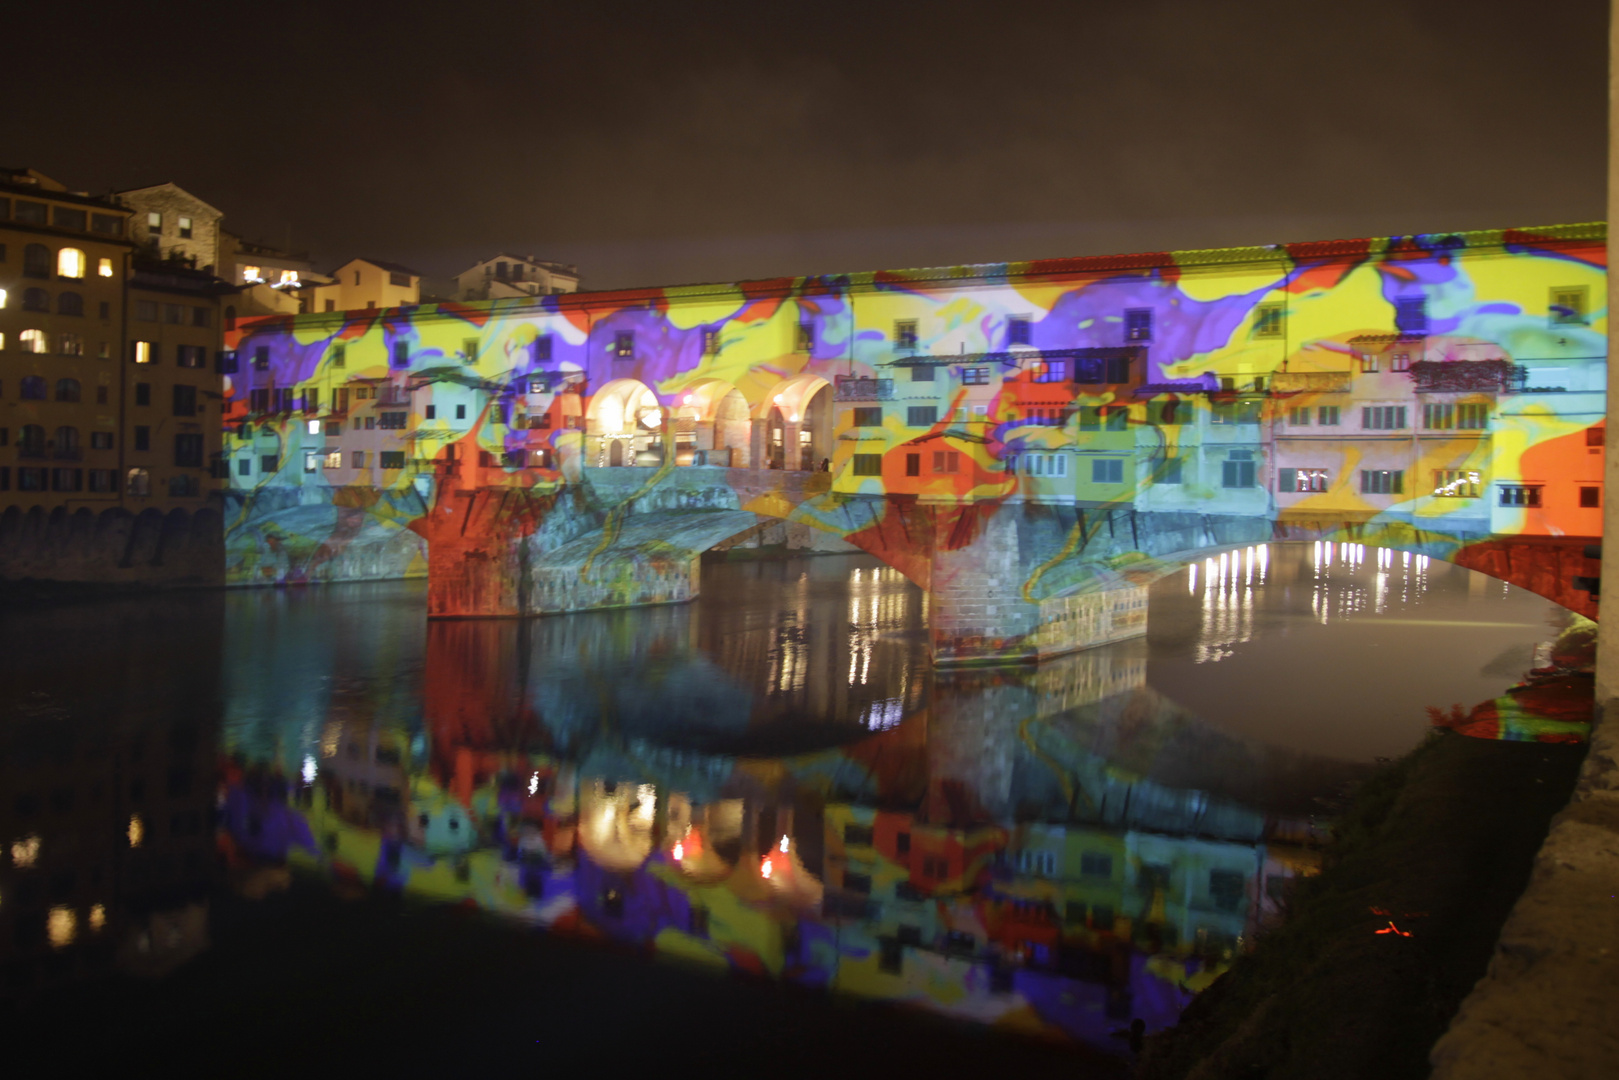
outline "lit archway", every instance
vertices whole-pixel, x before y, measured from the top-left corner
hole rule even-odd
[[[719,379],[703,379],[694,383],[681,392],[672,410],[675,426],[676,462],[680,465],[694,464],[741,467],[748,462],[751,439],[751,427],[748,405],[740,390],[730,383]]]
[[[630,378],[610,381],[591,397],[586,413],[586,465],[599,467],[642,464],[658,464],[662,461],[664,410],[654,391],[644,383]]]
[[[820,376],[803,374],[777,384],[768,399],[758,406],[758,417],[766,421],[765,464],[774,469],[809,471],[831,456],[833,418],[831,384]]]

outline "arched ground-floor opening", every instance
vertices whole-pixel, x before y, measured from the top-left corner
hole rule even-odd
[[[663,429],[665,414],[654,391],[645,384],[633,379],[616,379],[607,383],[590,398],[586,414],[584,461],[587,466],[601,467],[661,464],[663,459]]]

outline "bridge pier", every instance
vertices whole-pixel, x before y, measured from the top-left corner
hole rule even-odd
[[[928,610],[932,657],[938,666],[1031,662],[1146,634],[1147,587],[1120,582],[1102,588],[1042,599],[1031,596],[1027,585],[1034,575],[1029,556],[1030,538],[1022,535],[1027,525],[1020,514],[1003,512],[980,516],[977,532],[969,544],[953,548],[938,545],[933,554]]]

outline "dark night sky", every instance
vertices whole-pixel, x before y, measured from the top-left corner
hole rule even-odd
[[[579,263],[588,288],[1598,219],[1604,215],[1607,4],[1365,0],[1341,4],[1244,2],[882,3],[619,5],[578,0],[571,4],[123,4],[65,33],[60,7],[36,4],[7,12],[7,83],[19,92],[0,123],[0,156],[93,192],[173,180],[224,210],[229,227],[254,239],[312,249],[323,264],[357,253],[408,263],[435,277],[454,273],[498,249]]]

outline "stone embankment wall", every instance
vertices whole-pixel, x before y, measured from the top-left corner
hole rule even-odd
[[[221,513],[215,508],[158,510],[153,507],[137,513],[121,508],[91,509],[58,507],[48,512],[40,506],[24,510],[14,506],[0,512],[0,581],[28,581],[139,588],[215,586],[223,584],[225,563]]]

